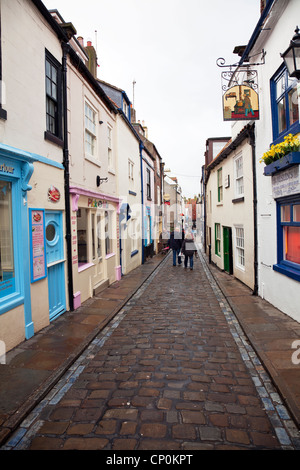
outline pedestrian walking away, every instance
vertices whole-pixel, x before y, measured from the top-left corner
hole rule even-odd
[[[183,242],[182,247],[182,255],[183,253],[185,257],[184,260],[184,267],[187,268],[188,262],[189,260],[189,265],[191,270],[193,270],[194,262],[194,258],[193,260],[194,254],[197,256],[197,249],[195,244],[194,239],[191,233],[187,233]]]
[[[176,228],[174,232],[173,230],[170,235],[169,243],[168,244],[170,249],[172,249],[173,253],[173,266],[176,266],[176,259],[178,259],[178,265],[182,264],[181,263],[181,256],[182,240],[182,236],[181,232],[179,228]]]

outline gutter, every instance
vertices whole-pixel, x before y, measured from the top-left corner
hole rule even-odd
[[[273,5],[276,1],[277,0],[268,0],[266,5],[254,30],[246,48],[239,62],[238,66],[242,66],[244,62],[250,61],[248,55],[249,57],[250,52],[253,48],[262,30],[263,25]]]
[[[253,183],[253,211],[254,233],[254,286],[253,295],[258,295],[258,238],[257,215],[257,188],[256,165],[256,154],[255,131],[255,123],[248,129],[248,134],[252,151],[252,161]]]
[[[64,132],[64,136],[63,140],[64,144],[63,151],[64,180],[65,197],[66,221],[66,232],[67,254],[68,283],[69,307],[72,312],[74,310],[73,287],[72,253],[71,236],[71,221],[70,198],[70,184],[69,161],[68,136],[68,126],[67,103],[67,55],[70,49],[70,45],[63,41],[62,45],[63,55],[62,61],[63,77],[63,110]]]
[[[142,212],[141,216],[142,234],[142,238],[141,236],[142,242],[142,263],[143,265],[145,261],[144,254],[144,210],[144,206],[143,187],[143,160],[142,151],[144,147],[144,146],[141,140],[140,143],[140,158],[141,178],[141,204]]]

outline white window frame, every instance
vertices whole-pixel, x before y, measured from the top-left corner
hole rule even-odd
[[[243,226],[241,225],[236,225],[235,228],[235,261],[236,267],[237,267],[243,271],[245,271],[245,231]]]
[[[88,100],[84,100],[84,143],[85,157],[89,159],[98,160],[97,143],[97,125],[96,125],[98,118],[98,112],[91,104]],[[87,142],[87,137],[91,139],[91,143]],[[87,114],[87,110],[93,114]],[[91,149],[87,147],[90,145]]]
[[[243,157],[242,153],[239,153],[234,159],[234,185],[235,197],[238,198],[244,197],[244,178],[243,161]]]
[[[107,127],[107,150],[108,166],[108,170],[113,173],[115,172],[114,160],[113,155],[112,135],[112,129],[111,125],[108,124]]]
[[[129,158],[128,160],[128,176],[129,180],[134,181],[134,164]]]

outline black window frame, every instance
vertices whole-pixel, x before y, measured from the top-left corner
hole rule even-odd
[[[46,130],[44,135],[45,139],[49,140],[58,145],[63,146],[62,116],[63,112],[62,93],[62,66],[60,62],[47,50],[45,50],[45,83],[46,117]],[[48,113],[48,103],[54,104],[55,111],[54,116],[51,117],[54,119],[54,131],[49,128],[48,123],[47,117]],[[47,92],[48,88],[47,83],[51,82],[51,90],[54,84],[56,88],[56,97],[55,97]],[[54,69],[56,72],[56,80],[52,79],[52,75],[47,74],[47,64],[51,65],[50,66],[50,70]]]
[[[146,173],[147,179],[146,177],[147,189],[147,199],[150,200],[151,200],[151,176],[150,169],[148,168],[146,169]]]

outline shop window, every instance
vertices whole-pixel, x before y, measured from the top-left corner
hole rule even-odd
[[[108,255],[112,253],[112,240],[111,221],[111,214],[107,211],[105,211],[105,251],[106,255]]]
[[[78,255],[78,267],[88,263],[88,210],[85,208],[79,208],[77,212],[77,233]]]
[[[98,214],[96,217],[97,224],[96,229],[96,233],[97,237],[96,240],[96,244],[97,256],[99,260],[102,256],[102,252],[101,237],[101,216]]]
[[[300,131],[298,98],[297,93],[297,79],[289,77],[286,67],[282,67],[274,76],[271,80],[271,97],[272,113],[273,135],[273,143],[277,143],[283,140],[284,136],[290,133],[294,134]]]
[[[216,223],[215,226],[215,254],[219,256],[221,255],[221,227],[219,223]]]
[[[13,242],[12,206],[12,184],[7,181],[0,180],[0,218],[1,222],[0,229],[0,299],[15,291],[15,274]]]
[[[278,225],[277,229],[278,235],[277,239],[278,247],[278,259],[277,264],[273,266],[274,270],[278,271],[296,280],[300,281],[300,195],[294,198],[292,197],[277,202],[277,215]]]
[[[61,69],[61,64],[46,50],[45,68],[46,82],[46,130],[45,137],[56,142],[55,138],[62,140],[62,95],[61,88],[62,84]]]

